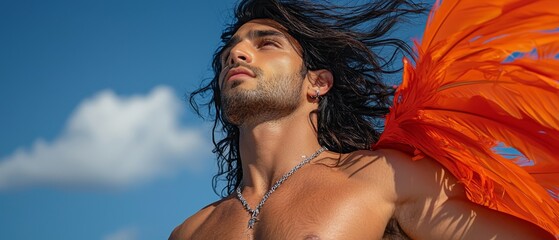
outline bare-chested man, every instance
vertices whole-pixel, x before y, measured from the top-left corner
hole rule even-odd
[[[378,119],[388,112],[390,88],[381,83],[380,75],[388,70],[369,47],[402,46],[401,41],[394,39],[381,41],[396,16],[388,13],[400,8],[401,13],[410,14],[421,11],[415,6],[402,2],[394,4],[370,4],[376,7],[351,17],[356,21],[362,21],[366,18],[389,24],[361,36],[347,28],[350,20],[317,14],[325,10],[301,3],[281,4],[274,1],[241,1],[236,14],[236,22],[222,35],[225,45],[217,51],[214,62],[215,77],[209,85],[194,94],[211,91],[213,95],[212,104],[217,107],[217,123],[222,125],[227,136],[216,144],[221,173],[228,181],[225,198],[204,208],[176,228],[169,239],[408,239],[553,239],[550,234],[530,223],[472,203],[467,200],[463,187],[442,167],[432,160],[411,161],[409,156],[394,150],[368,150],[379,134]],[[319,18],[327,18],[323,23],[315,20]]]

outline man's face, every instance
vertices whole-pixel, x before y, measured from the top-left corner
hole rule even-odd
[[[302,90],[304,77],[302,71],[302,59],[296,47],[296,41],[289,36],[281,25],[271,20],[258,19],[248,22],[240,27],[226,46],[221,57],[223,69],[219,77],[223,110],[228,121],[236,125],[241,125],[248,120],[264,121],[280,118],[288,115],[294,111],[305,97]]]

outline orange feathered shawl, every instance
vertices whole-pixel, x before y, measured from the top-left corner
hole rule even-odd
[[[473,202],[530,221],[559,237],[559,0],[438,0],[431,12],[421,43],[416,43],[417,55],[415,66],[408,60],[404,60],[403,82],[397,89],[391,111],[386,117],[385,131],[372,149],[395,148],[413,155],[415,160],[427,156],[437,161],[450,171],[466,188],[468,198]],[[515,148],[516,152],[498,151],[502,147]]]

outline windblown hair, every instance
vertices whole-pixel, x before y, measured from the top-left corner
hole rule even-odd
[[[214,191],[217,193],[218,182],[224,179],[228,183],[221,191],[221,197],[231,194],[240,183],[242,178],[241,159],[239,145],[239,128],[227,121],[223,114],[218,79],[222,68],[220,57],[226,44],[243,24],[254,19],[271,19],[284,26],[292,37],[297,40],[302,48],[303,67],[309,70],[327,69],[334,75],[333,87],[319,101],[317,129],[319,143],[334,152],[345,153],[363,149],[370,149],[371,145],[377,141],[383,128],[383,118],[388,112],[394,89],[383,82],[382,76],[400,71],[392,65],[400,54],[412,54],[411,48],[402,40],[387,36],[396,25],[409,16],[425,12],[425,7],[410,0],[385,0],[373,1],[357,6],[336,6],[328,2],[297,0],[242,0],[236,8],[234,22],[227,27],[221,35],[222,45],[215,51],[212,64],[215,75],[209,83],[190,94],[190,102],[194,110],[201,116],[200,106],[207,106],[210,116],[214,118],[213,133],[214,152],[217,156],[219,171],[213,180]],[[197,102],[198,98],[210,95],[210,100],[202,104]],[[388,56],[382,56],[378,52],[393,49]]]

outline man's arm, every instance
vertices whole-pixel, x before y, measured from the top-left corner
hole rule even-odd
[[[394,177],[398,199],[396,207],[395,217],[404,231],[414,239],[555,239],[551,234],[531,223],[507,214],[499,212],[471,202],[467,199],[463,186],[457,182],[456,178],[434,160],[425,158],[417,161],[411,161],[410,156],[394,151],[388,151],[386,156],[394,170]]]
[[[466,199],[460,198],[451,198],[449,199],[430,203],[422,202],[418,204],[414,203],[408,203],[403,205],[398,213],[397,218],[405,232],[409,232],[411,237],[415,239],[518,239],[526,240],[529,239],[555,239],[551,234],[531,223],[506,214],[473,203]]]

